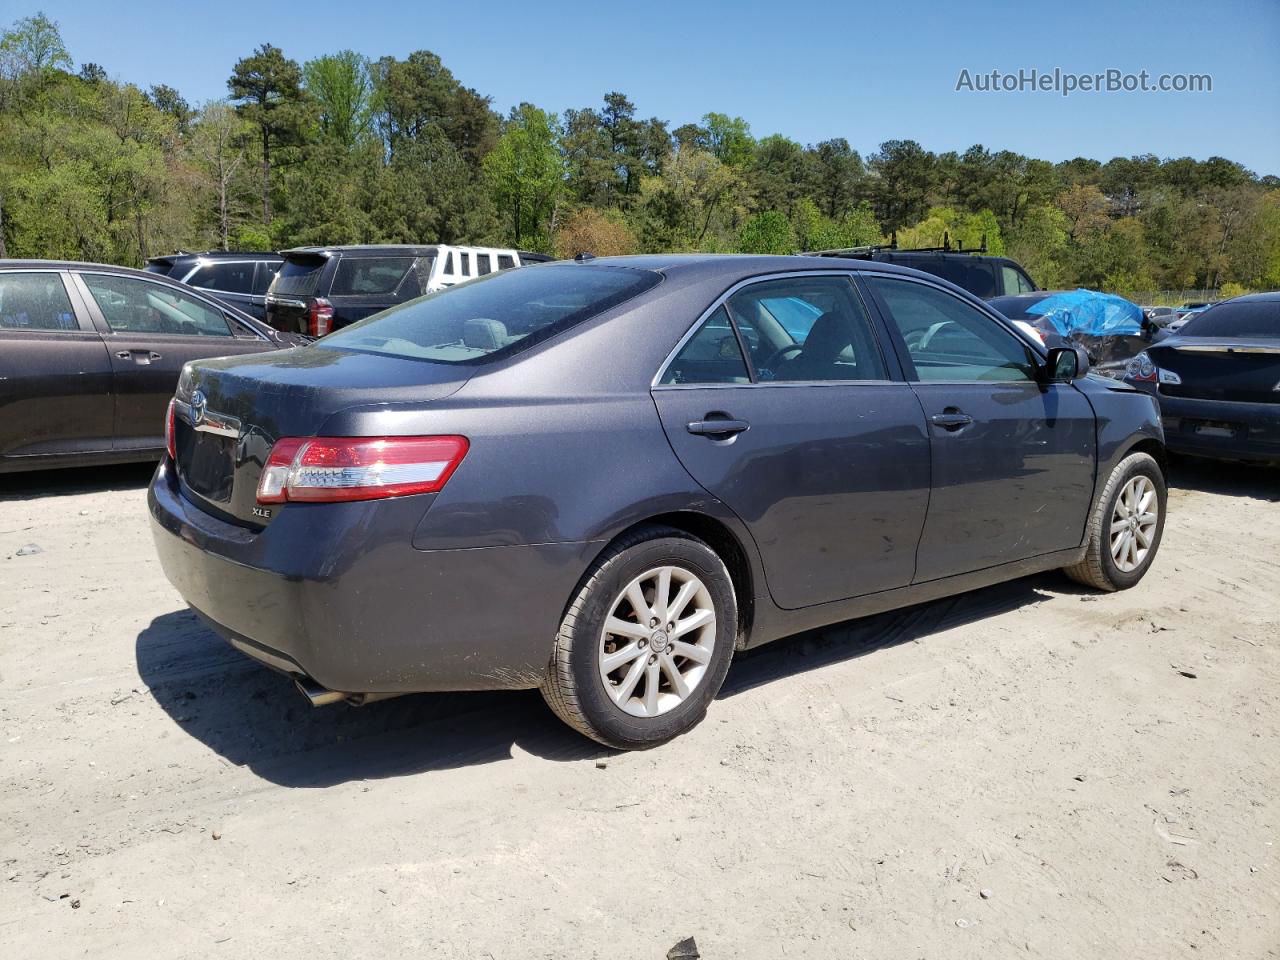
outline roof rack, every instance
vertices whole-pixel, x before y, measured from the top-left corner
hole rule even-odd
[[[802,251],[800,255],[850,258],[855,259],[874,259],[875,255],[882,251],[934,253],[982,254],[988,253],[987,234],[982,234],[980,246],[965,248],[962,243],[957,246],[952,246],[948,231],[945,231],[942,246],[917,248],[898,248],[895,231],[889,244],[871,245],[815,251]]]

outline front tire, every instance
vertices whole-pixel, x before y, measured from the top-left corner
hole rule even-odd
[[[666,742],[699,723],[726,676],[737,635],[737,605],[731,577],[722,560],[705,542],[674,528],[652,526],[638,529],[607,549],[585,577],[560,626],[542,695],[560,719],[591,739],[617,749],[646,749]]]
[[[1133,453],[1123,459],[1114,469],[1090,518],[1086,554],[1080,563],[1064,568],[1064,572],[1075,581],[1110,593],[1136,585],[1150,568],[1161,542],[1166,513],[1167,491],[1165,476],[1157,461],[1147,453]]]

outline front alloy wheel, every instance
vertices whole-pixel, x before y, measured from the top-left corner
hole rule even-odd
[[[1139,452],[1126,456],[1113,470],[1090,516],[1085,554],[1080,562],[1064,569],[1068,575],[1079,582],[1107,592],[1133,587],[1145,574],[1153,561],[1161,540],[1166,512],[1167,490],[1163,470],[1150,454]]]

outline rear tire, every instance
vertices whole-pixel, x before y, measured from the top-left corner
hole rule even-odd
[[[737,633],[737,606],[731,577],[722,560],[707,544],[685,532],[669,527],[647,526],[630,533],[606,550],[586,574],[561,623],[542,694],[559,718],[589,738],[616,749],[646,749],[667,742],[700,722],[728,672]]]
[[[1073,580],[1107,593],[1135,586],[1150,568],[1160,545],[1166,515],[1167,489],[1164,473],[1155,459],[1146,453],[1133,453],[1123,459],[1113,470],[1089,520],[1087,549],[1083,561],[1062,569]]]

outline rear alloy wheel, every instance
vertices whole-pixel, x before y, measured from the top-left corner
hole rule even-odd
[[[721,559],[704,542],[675,529],[651,527],[638,530],[607,550],[587,576],[563,620],[543,693],[551,707],[563,720],[590,738],[619,749],[640,749],[659,745],[697,724],[722,683],[730,662],[737,631],[736,601],[730,576]]]
[[[1159,464],[1147,453],[1134,453],[1124,459],[1114,470],[1090,518],[1088,543],[1084,559],[1078,564],[1064,569],[1068,575],[1079,582],[1108,592],[1132,587],[1141,579],[1154,559],[1163,531],[1167,494],[1164,476]]]

